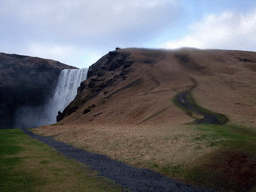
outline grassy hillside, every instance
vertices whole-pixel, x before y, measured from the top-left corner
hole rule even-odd
[[[167,123],[171,125],[179,123],[187,123],[191,122],[191,118],[187,118],[185,113],[181,113],[177,112],[176,107],[170,100],[177,94],[187,90],[196,85],[192,92],[193,97],[199,106],[214,112],[226,115],[232,124],[236,124],[255,127],[256,121],[256,53],[243,51],[185,49],[171,50],[135,49],[122,49],[108,53],[89,68],[90,75],[88,79],[81,84],[77,96],[63,112],[60,123],[65,124],[71,123],[82,124],[94,123],[99,124],[157,124]]]

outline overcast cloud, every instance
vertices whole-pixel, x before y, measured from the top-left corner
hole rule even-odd
[[[188,28],[188,34],[178,40],[174,40],[167,42],[159,47],[172,49],[186,46],[187,47],[205,48],[224,49],[249,50],[256,51],[256,9],[254,9],[250,12],[245,14],[241,13],[238,14],[233,11],[228,11],[218,14],[211,14],[199,21],[190,25]]]
[[[180,0],[132,0],[128,1],[120,0],[76,0],[72,1],[68,0],[0,0],[0,52],[21,54],[58,60],[58,61],[81,68],[89,66],[102,56],[116,47],[124,48],[129,47],[164,48],[195,47],[200,48],[233,49],[256,51],[256,8],[256,2],[244,0],[233,1],[229,0],[224,1]]]

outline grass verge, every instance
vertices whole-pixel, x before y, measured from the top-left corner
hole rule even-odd
[[[5,129],[0,131],[0,186],[0,191],[55,191],[121,191],[125,191],[122,187],[107,179],[102,177],[98,177],[95,171],[90,170],[90,168],[71,159],[69,159],[59,154],[48,146],[38,141],[33,139],[26,135],[21,130],[15,129]]]

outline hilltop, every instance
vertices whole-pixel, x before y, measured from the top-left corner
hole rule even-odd
[[[237,123],[241,125],[255,126],[256,120],[256,53],[252,52],[238,51],[212,50],[203,50],[187,48],[171,51],[165,50],[137,49],[121,49],[110,52],[90,67],[88,71],[88,79],[82,83],[78,90],[77,98],[69,105],[59,117],[59,120],[63,119],[61,123],[72,123],[84,124],[91,123],[132,124],[177,124],[188,123],[194,120],[176,107],[172,101],[173,97],[178,93],[188,89],[197,84],[192,94],[197,103],[205,108],[215,112],[227,115],[232,123]]]

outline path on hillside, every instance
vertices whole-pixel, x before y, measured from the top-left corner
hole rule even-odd
[[[47,137],[38,135],[28,130],[23,130],[25,134],[46,144],[52,147],[61,153],[69,157],[77,160],[85,164],[99,172],[99,176],[103,176],[114,181],[119,184],[135,192],[158,192],[162,191],[169,192],[173,191],[178,192],[197,192],[201,191],[208,192],[213,192],[213,190],[202,189],[192,186],[178,182],[170,178],[164,176],[159,173],[153,171],[148,169],[143,169],[130,166],[122,162],[114,160],[104,155],[89,152],[82,149],[78,149],[73,146],[57,141],[52,138],[54,136]]]
[[[218,113],[213,112],[198,105],[193,98],[191,94],[191,91],[198,86],[198,84],[195,80],[194,78],[188,76],[194,83],[194,84],[191,88],[187,90],[177,94],[174,98],[174,103],[179,107],[185,111],[186,111],[188,115],[194,118],[195,118],[192,114],[195,113],[203,116],[205,118],[200,119],[196,118],[197,119],[191,124],[212,124],[221,125],[227,123],[229,120],[226,115],[225,115]]]

